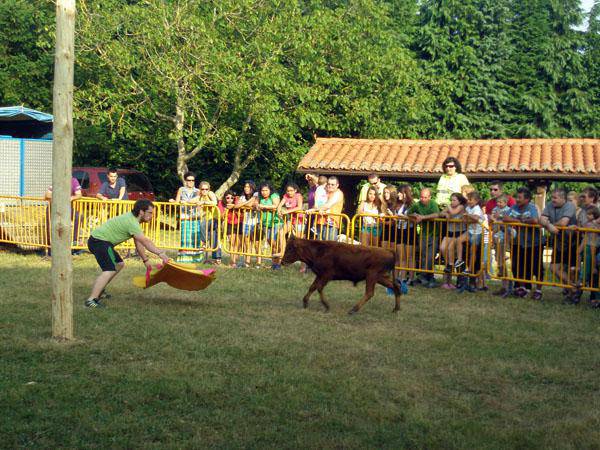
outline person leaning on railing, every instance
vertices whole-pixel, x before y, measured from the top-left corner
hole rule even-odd
[[[343,193],[339,188],[339,180],[333,176],[327,180],[327,199],[325,203],[321,205],[318,204],[317,199],[315,199],[315,207],[306,211],[313,212],[324,213],[325,215],[332,214],[326,220],[324,224],[317,224],[313,233],[316,238],[322,240],[331,240],[336,241],[340,230],[341,222],[340,215],[343,209],[344,201],[344,197]]]
[[[420,257],[419,268],[429,272],[423,272],[418,278],[423,285],[430,288],[436,287],[433,271],[434,265],[434,261],[437,251],[440,228],[436,222],[432,220],[439,217],[440,210],[438,205],[431,197],[431,190],[428,188],[421,189],[419,201],[412,204],[407,211],[407,215],[420,225],[417,243]]]
[[[539,219],[538,211],[535,205],[531,203],[532,195],[531,191],[525,187],[517,189],[516,203],[511,209],[509,215],[503,218],[503,222],[513,224],[517,231],[511,250],[511,265],[513,277],[517,279],[532,280],[535,275],[537,282],[543,281],[543,264],[542,260],[543,248],[541,244],[541,229],[537,226]],[[514,294],[519,297],[526,297],[532,287],[530,282],[516,281]],[[530,297],[535,300],[542,300],[542,294],[541,285],[537,284]]]
[[[276,211],[277,216],[282,218],[283,224],[278,240],[277,252],[278,256],[283,256],[287,238],[291,235],[298,237],[303,237],[305,232],[304,221],[304,217],[302,213],[304,203],[302,194],[299,191],[299,186],[291,182],[286,185],[284,194],[281,198]],[[302,262],[300,270],[302,274],[306,271],[306,265]]]
[[[541,215],[540,223],[550,234],[548,242],[548,246],[552,249],[552,261],[550,265],[551,273],[564,285],[575,285],[574,277],[577,261],[577,236],[575,232],[566,228],[577,223],[576,216],[576,205],[567,200],[567,192],[561,188],[557,188],[552,191],[551,196],[551,200],[545,207]],[[565,302],[570,303],[576,292],[574,288],[562,291],[565,295]]]
[[[237,254],[242,237],[241,228],[241,211],[235,207],[235,193],[231,190],[229,190],[224,193],[222,200],[218,202],[218,207],[221,213],[222,220],[222,224],[225,230],[224,234],[227,238],[229,242],[230,256],[230,267],[237,267]]]
[[[53,189],[50,185],[45,192],[44,198],[48,203],[48,207],[46,210],[46,241],[49,246],[51,245],[51,213],[50,209]],[[79,237],[80,214],[72,206],[71,211],[71,220],[73,224],[73,244],[77,245]],[[82,189],[78,181],[75,177],[71,177],[71,194],[70,201],[73,202],[81,198],[82,198]],[[47,256],[51,256],[51,252],[48,248]]]
[[[381,232],[379,224],[379,217],[382,213],[382,203],[376,188],[371,185],[367,190],[365,200],[360,203],[357,210],[357,215],[360,215],[360,244],[375,247],[379,246],[379,240]]]
[[[278,241],[279,233],[282,221],[281,217],[275,213],[280,202],[279,194],[273,191],[269,183],[264,183],[260,186],[259,195],[259,201],[256,207],[261,213],[261,217],[259,237],[262,240],[260,245],[262,246],[262,242],[266,242],[271,249],[272,257],[272,262],[271,269],[276,270],[281,270],[281,256],[278,251]],[[261,264],[261,258],[257,257],[257,265]]]
[[[181,203],[180,214],[180,242],[181,248],[178,253],[177,261],[191,263],[202,262],[202,251],[200,250],[201,244],[199,238],[199,212],[198,201],[200,194],[200,190],[195,187],[195,174],[191,172],[184,173],[184,185],[178,189],[175,199],[168,199],[172,203]]]
[[[221,265],[221,250],[218,239],[218,220],[215,212],[218,202],[216,195],[210,189],[210,184],[206,181],[201,181],[199,185],[200,194],[197,203],[200,208],[200,218],[199,239],[202,244],[209,248],[215,248],[212,252],[212,264]],[[204,260],[209,263],[208,257]],[[208,255],[208,250],[204,253]]]
[[[578,303],[583,295],[582,286],[598,288],[600,281],[599,267],[600,263],[600,253],[598,253],[598,240],[600,237],[598,230],[597,233],[585,232],[582,240],[578,247],[578,267],[581,267],[579,274],[576,291],[572,298],[574,303]],[[596,212],[600,211],[597,206],[599,195],[598,190],[592,186],[588,186],[581,191],[580,198],[581,206],[577,216],[577,227],[584,228],[600,229],[600,217],[595,217]],[[598,292],[590,291],[590,301],[597,305]]]

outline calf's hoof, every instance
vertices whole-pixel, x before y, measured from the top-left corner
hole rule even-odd
[[[358,311],[359,310],[355,307],[353,307],[353,308],[349,310],[348,314],[351,315],[353,315],[357,313]]]

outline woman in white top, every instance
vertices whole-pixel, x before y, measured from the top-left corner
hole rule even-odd
[[[469,184],[467,177],[462,172],[462,168],[460,162],[454,157],[447,157],[442,164],[442,166],[444,173],[439,179],[437,187],[436,201],[441,210],[450,204],[450,196],[454,193],[458,193],[462,192],[462,187]]]
[[[192,263],[200,263],[203,259],[203,255],[201,250],[199,214],[198,202],[200,194],[200,190],[195,187],[195,174],[192,172],[186,172],[184,176],[184,185],[178,189],[175,199],[170,199],[169,202],[181,204],[180,213],[180,235],[181,249],[178,251],[177,262]]]
[[[365,201],[360,204],[357,210],[357,214],[360,214],[360,240],[361,244],[375,247],[379,246],[379,240],[381,233],[380,219],[379,218],[382,213],[382,204],[376,189],[374,187],[370,187],[367,192]]]

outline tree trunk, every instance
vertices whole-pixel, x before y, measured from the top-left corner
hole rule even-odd
[[[215,193],[218,199],[219,198],[238,181],[244,169],[254,160],[256,153],[251,151],[244,161],[242,161],[243,143],[243,137],[248,131],[252,118],[252,112],[250,112],[247,117],[243,125],[239,143],[235,152],[233,166],[231,173],[227,180],[219,187]]]
[[[187,159],[183,129],[185,121],[185,115],[184,110],[181,104],[179,92],[177,93],[176,114],[173,120],[174,124],[178,152],[177,163],[177,171],[182,181],[186,172],[188,172]]]
[[[53,187],[51,214],[52,238],[51,244],[52,254],[52,266],[51,270],[52,286],[52,334],[54,338],[64,341],[73,339],[72,261],[71,256],[71,184],[73,125],[72,121],[74,53],[75,0],[56,0],[56,41],[53,98]]]

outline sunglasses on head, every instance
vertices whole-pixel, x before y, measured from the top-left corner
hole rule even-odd
[[[186,179],[185,181],[191,182],[195,181],[195,179]]]
[[[445,167],[448,168],[453,168],[456,166],[453,164],[446,164]]]

